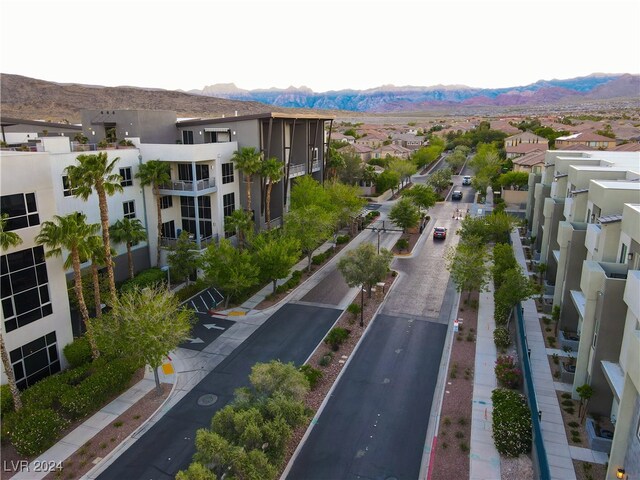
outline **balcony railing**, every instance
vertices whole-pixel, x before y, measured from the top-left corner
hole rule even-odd
[[[162,190],[189,191],[199,191],[207,189],[216,187],[216,183],[215,178],[208,178],[210,179],[205,179],[194,181],[183,180],[173,181],[160,185],[158,189]]]
[[[316,172],[319,171],[321,166],[319,161],[314,161],[312,164],[312,172]]]
[[[218,234],[207,237],[201,237],[200,242],[201,248],[205,248],[209,245],[213,243],[217,244],[219,240]],[[177,243],[178,238],[165,237],[161,237],[160,246],[168,248],[174,248]],[[189,239],[193,243],[194,247],[197,245],[195,238],[194,239],[192,234]]]
[[[298,164],[294,165],[290,165],[289,168],[289,176],[290,178],[302,175],[306,174],[305,173],[305,165],[303,164]]]

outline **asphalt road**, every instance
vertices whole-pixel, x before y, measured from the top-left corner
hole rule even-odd
[[[321,480],[354,479],[418,479],[428,423],[447,326],[429,321],[382,315],[378,315],[346,370],[291,468],[287,479]]]
[[[97,478],[104,480],[109,479],[118,480],[141,479],[147,480],[162,479],[174,479],[177,472],[188,467],[195,452],[195,434],[198,428],[209,428],[211,417],[233,399],[233,393],[239,387],[248,385],[248,376],[253,365],[259,362],[265,362],[275,359],[300,365],[307,359],[341,313],[338,309],[286,304],[260,327],[155,424],[148,429],[141,437]],[[216,396],[217,400],[212,406],[198,406],[198,400],[206,394]]]

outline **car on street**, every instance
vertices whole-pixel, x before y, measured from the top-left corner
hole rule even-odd
[[[462,184],[465,185],[471,185],[471,176],[466,175],[463,177],[463,181]]]
[[[433,239],[445,239],[447,230],[445,227],[435,227],[433,233]]]
[[[454,190],[451,197],[452,200],[461,200],[462,198],[462,192],[458,190]]]

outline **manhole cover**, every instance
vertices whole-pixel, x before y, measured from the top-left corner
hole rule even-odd
[[[218,398],[216,395],[212,394],[207,394],[200,396],[197,402],[198,406],[210,406],[214,404],[217,400]]]

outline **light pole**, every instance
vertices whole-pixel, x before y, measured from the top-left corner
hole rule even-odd
[[[364,290],[364,285],[363,283],[361,290],[361,303],[360,322],[360,326],[363,327],[364,325],[363,317],[364,303],[364,294],[365,288]]]
[[[170,292],[170,266],[168,265],[161,267],[161,271],[166,272],[167,272],[167,288]]]

